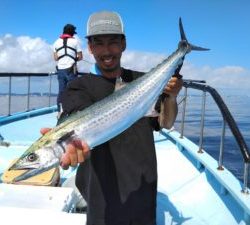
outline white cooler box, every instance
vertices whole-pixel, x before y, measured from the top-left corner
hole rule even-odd
[[[51,211],[59,211],[70,212],[74,211],[77,200],[77,196],[73,189],[68,187],[59,187],[41,186],[19,185],[8,184],[0,183],[0,206],[3,207],[27,208],[38,209],[45,209]]]
[[[81,225],[85,224],[86,220],[86,214],[72,213],[75,209],[75,206],[78,200],[76,196],[75,192],[73,188],[60,187],[40,186],[18,185],[0,183],[0,205],[1,225],[35,225],[54,224],[67,225],[72,224],[77,225]]]

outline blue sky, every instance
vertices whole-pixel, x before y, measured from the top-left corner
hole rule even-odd
[[[86,50],[86,43],[84,37],[86,33],[86,24],[88,16],[95,11],[106,10],[112,10],[120,13],[124,21],[127,38],[127,49],[124,62],[125,66],[142,70],[148,70],[166,56],[176,49],[179,39],[178,18],[182,17],[184,27],[186,35],[191,43],[212,49],[208,52],[193,52],[187,57],[183,71],[187,73],[188,77],[195,78],[202,76],[207,80],[211,79],[211,83],[216,84],[222,83],[226,86],[236,87],[236,81],[242,82],[246,87],[250,85],[250,28],[249,24],[250,18],[250,0],[244,0],[159,0],[128,0],[124,1],[110,0],[93,0],[89,1],[79,0],[38,0],[34,1],[26,0],[1,0],[1,10],[0,19],[1,23],[0,32],[0,72],[21,70],[23,65],[29,68],[28,62],[32,62],[35,57],[36,61],[31,66],[42,67],[46,70],[51,67],[51,62],[46,62],[46,57],[51,61],[51,52],[48,53],[48,46],[52,45],[56,38],[61,34],[63,26],[67,23],[73,23],[77,28],[78,36],[82,41],[82,47]],[[16,52],[20,57],[11,57],[16,53],[13,49],[15,41],[18,41],[18,46],[22,45],[21,50]],[[11,68],[15,59],[19,69]],[[92,60],[85,50],[85,58]],[[9,58],[12,62],[5,65]],[[39,55],[34,54],[39,51]]]

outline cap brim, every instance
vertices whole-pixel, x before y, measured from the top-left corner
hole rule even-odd
[[[87,38],[96,36],[109,35],[120,35],[125,37],[125,34],[123,33],[96,33],[98,34],[94,34],[86,35],[85,38]]]

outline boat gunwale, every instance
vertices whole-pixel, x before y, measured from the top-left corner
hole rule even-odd
[[[214,158],[204,151],[201,154],[199,151],[199,146],[198,146],[190,140],[185,137],[180,137],[180,133],[175,130],[167,130],[165,129],[161,131],[162,136],[169,137],[177,144],[178,149],[182,150],[186,150],[193,159],[199,163],[199,165],[204,167],[218,182],[225,189],[224,193],[227,192],[231,195],[233,199],[235,199],[238,203],[243,209],[246,214],[250,217],[250,194],[243,192],[243,183],[239,180],[226,168],[222,170],[218,170],[217,162]]]

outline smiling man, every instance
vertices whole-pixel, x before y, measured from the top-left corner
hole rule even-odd
[[[164,90],[165,97],[161,98],[162,104],[165,109],[158,115],[143,117],[122,133],[107,142],[96,147],[89,152],[88,146],[84,143],[72,142],[68,147],[61,163],[63,167],[74,166],[80,163],[76,176],[76,185],[87,202],[87,225],[156,225],[157,167],[156,156],[154,144],[153,131],[160,129],[159,121],[166,121],[169,129],[175,121],[177,110],[176,97],[182,86],[182,80],[176,77],[172,77]],[[118,86],[125,85],[143,75],[145,73],[129,70],[121,67],[121,57],[126,48],[126,41],[123,23],[120,16],[114,12],[103,11],[92,14],[89,19],[87,25],[87,37],[89,50],[94,57],[96,62],[90,73],[71,81],[68,86],[63,95],[62,101],[63,111],[61,118],[65,118],[74,112],[81,110],[87,107],[111,94],[116,90]]]

